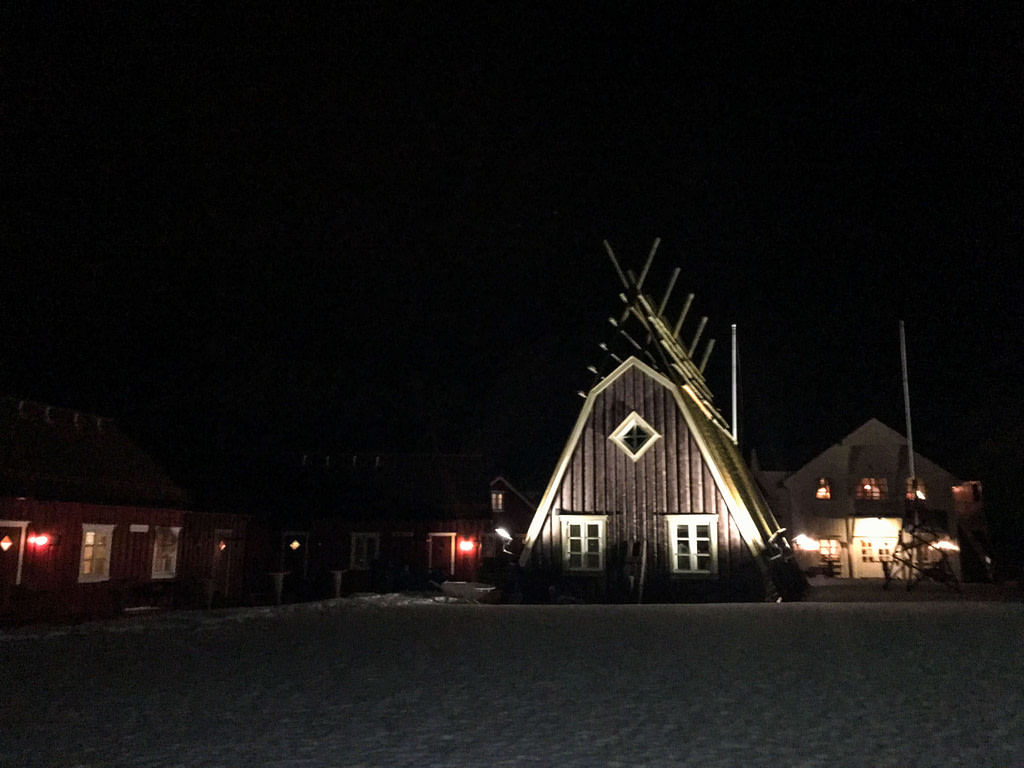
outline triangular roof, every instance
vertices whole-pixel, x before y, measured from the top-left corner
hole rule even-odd
[[[851,475],[870,476],[876,472],[875,467],[906,468],[908,441],[904,435],[875,418],[871,418],[833,445],[787,476],[783,484],[790,487],[809,473],[815,475],[829,473],[822,467],[841,466]],[[947,476],[950,485],[961,482],[954,475],[914,450],[914,459],[919,475],[926,473]]]
[[[120,430],[113,420],[72,410],[43,405],[31,401],[0,397],[0,496],[23,497],[71,502],[132,505],[179,508],[188,505],[188,495],[137,445]]]
[[[635,370],[652,379],[669,391],[692,434],[722,496],[748,547],[759,563],[768,546],[768,540],[778,529],[778,524],[741,457],[737,446],[720,421],[689,387],[681,386],[637,357],[631,356],[590,390],[527,533],[520,564],[527,565],[534,544],[558,494],[563,479],[589,417],[600,394],[630,370]]]
[[[503,476],[499,475],[491,480],[490,484],[491,490],[499,488],[516,496],[523,504],[531,507],[535,506],[535,502],[530,499]]]

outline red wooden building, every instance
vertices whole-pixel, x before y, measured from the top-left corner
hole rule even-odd
[[[214,600],[239,600],[244,592],[242,578],[247,518],[237,515],[190,512],[187,495],[110,420],[65,409],[0,398],[0,429],[5,438],[0,445],[0,616],[8,620],[113,615],[125,609],[177,605],[210,605]]]
[[[482,456],[432,453],[414,454],[345,454],[302,456],[292,478],[281,483],[287,490],[262,537],[263,547],[253,554],[255,572],[263,572],[263,591],[271,590],[273,574],[280,574],[282,599],[286,601],[362,591],[386,591],[427,588],[431,582],[479,580],[491,570],[490,560],[503,551],[488,501],[488,483]]]

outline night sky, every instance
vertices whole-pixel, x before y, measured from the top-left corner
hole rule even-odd
[[[297,452],[484,451],[494,469],[531,490],[543,486],[583,402],[576,396],[619,308],[619,283],[600,243],[608,238],[625,266],[639,270],[655,236],[663,239],[647,286],[659,296],[673,267],[682,267],[673,307],[690,291],[718,346],[707,371],[720,408],[729,415],[729,325],[738,324],[742,379],[741,440],[768,467],[794,470],[872,416],[904,432],[898,322],[906,321],[915,447],[954,473],[1005,488],[1020,486],[1024,415],[1020,257],[1024,227],[1021,145],[1024,104],[1024,13],[1019,6],[905,3],[761,4],[521,3],[396,3],[387,1],[208,8],[203,4],[35,4],[18,15],[4,10],[0,328],[0,392],[115,417],[193,490]]]

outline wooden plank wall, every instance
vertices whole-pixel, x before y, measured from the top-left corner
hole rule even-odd
[[[648,541],[648,576],[653,598],[661,591],[668,600],[673,594],[700,591],[701,585],[677,586],[680,579],[670,580],[670,545],[664,514],[718,514],[719,583],[747,577],[756,566],[708,466],[669,389],[632,367],[598,395],[556,494],[551,511],[535,547],[535,562],[542,568],[557,574],[561,569],[561,529],[559,513],[607,515],[606,535],[609,573],[622,565],[621,556],[632,542]],[[635,462],[608,437],[634,410],[662,436]],[[599,599],[610,594],[609,576],[574,575],[576,594],[584,599]],[[710,586],[704,578],[703,590],[721,595],[722,584]]]

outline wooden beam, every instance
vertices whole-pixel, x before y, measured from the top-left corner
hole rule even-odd
[[[643,283],[646,278],[656,252],[661,242],[660,238],[655,238],[646,263],[636,284],[637,291],[641,290]]]
[[[693,356],[697,348],[698,343],[706,325],[708,319],[705,315],[701,320],[699,324],[695,335],[689,349],[688,356],[692,359]]]
[[[629,288],[630,284],[622,270],[614,253],[610,245],[607,240],[603,240],[603,244],[610,259],[624,287]]]
[[[703,374],[710,356],[711,352],[714,347],[715,343],[715,338],[710,339],[703,356],[699,368],[701,374]]]
[[[678,340],[678,338],[683,322],[684,322],[694,298],[694,294],[690,293],[688,295],[678,320],[672,331],[672,337]]]

